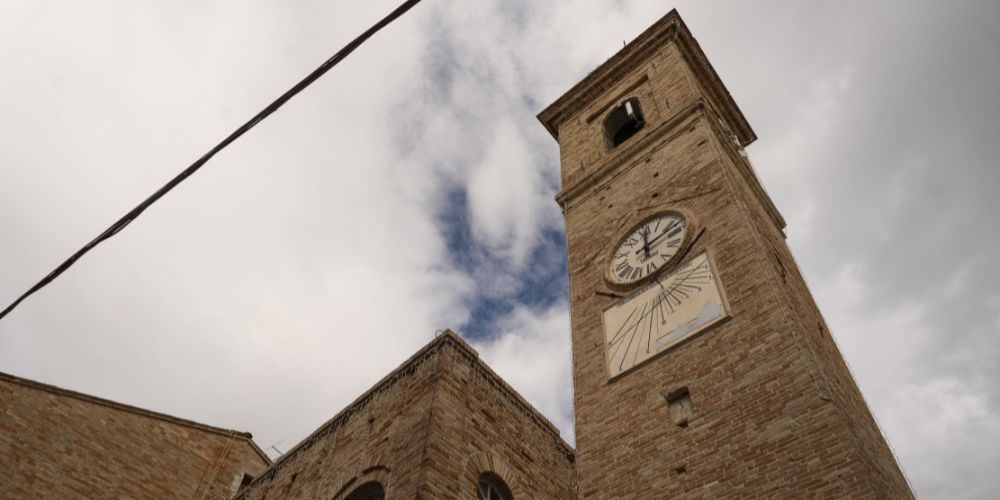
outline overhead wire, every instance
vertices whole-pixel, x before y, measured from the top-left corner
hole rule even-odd
[[[385,17],[354,39],[287,91],[259,112],[193,163],[132,209],[92,240],[85,245],[0,312],[0,320],[6,316],[24,300],[51,282],[65,271],[84,255],[99,244],[115,235],[127,226],[151,205],[198,170],[215,155],[277,110],[292,98],[321,77],[377,32],[401,16],[421,1],[419,0],[407,0]]]

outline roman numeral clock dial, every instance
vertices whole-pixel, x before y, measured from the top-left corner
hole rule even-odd
[[[687,225],[682,215],[671,212],[650,218],[626,236],[616,249],[607,279],[613,285],[643,286],[603,312],[607,368],[609,377],[614,378],[660,353],[726,319],[728,312],[713,264],[707,252],[698,255],[669,270],[665,268],[683,246]]]
[[[619,287],[639,284],[654,275],[668,264],[676,256],[687,236],[687,223],[681,214],[674,212],[666,212],[650,217],[642,222],[621,240],[612,259],[607,278],[610,284]]]

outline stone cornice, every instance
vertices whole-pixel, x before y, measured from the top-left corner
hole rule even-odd
[[[591,188],[600,184],[607,178],[619,172],[629,164],[638,163],[638,153],[651,154],[661,145],[668,143],[687,128],[681,126],[696,114],[703,117],[710,123],[710,128],[735,164],[741,177],[761,201],[768,216],[778,229],[784,231],[785,221],[762,185],[747,158],[741,155],[736,145],[732,143],[731,133],[712,107],[699,99],[680,110],[635,143],[630,145],[603,165],[569,188],[562,191],[556,195],[555,200],[566,212],[583,194],[596,192]]]
[[[741,145],[745,146],[756,140],[756,135],[696,41],[693,37],[676,10],[672,10],[634,40],[588,75],[540,113],[538,118],[554,138],[558,139],[559,128],[563,122],[573,116],[589,103],[618,83],[617,79],[645,62],[662,47],[671,41],[675,42],[681,53],[688,62],[707,94],[739,138]]]
[[[723,150],[730,158],[736,166],[737,171],[763,205],[765,213],[778,230],[783,233],[786,226],[786,221],[763,186],[744,149],[736,146],[731,139],[732,135],[720,118],[709,108],[705,111],[711,128],[723,146]]]
[[[676,130],[678,126],[693,114],[705,107],[703,100],[698,100],[686,106],[657,126],[650,132],[634,143],[629,145],[599,168],[586,176],[571,186],[558,193],[555,197],[556,202],[565,210],[578,197],[600,182],[606,177],[616,171],[624,164],[630,161],[640,152],[651,153],[650,146],[659,141],[668,132]]]

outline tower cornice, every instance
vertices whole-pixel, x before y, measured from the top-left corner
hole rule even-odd
[[[620,77],[643,63],[669,42],[674,42],[697,76],[720,115],[734,133],[743,147],[755,141],[757,137],[734,100],[676,10],[675,8],[593,71],[539,114],[538,118],[554,138],[558,141],[560,126],[594,99],[609,89],[619,81]]]
[[[657,144],[668,142],[675,136],[685,131],[681,124],[687,123],[692,116],[699,115],[707,121],[710,129],[717,137],[724,150],[736,166],[739,174],[748,184],[753,193],[759,198],[770,220],[778,230],[783,232],[787,223],[761,184],[750,162],[739,153],[739,148],[732,143],[721,119],[702,99],[698,99],[676,113],[643,138],[579,181],[569,188],[557,193],[555,200],[564,211],[569,209],[573,202],[587,193],[594,192],[592,188],[603,183],[616,172],[630,164],[636,163],[636,159],[649,154],[658,147]]]

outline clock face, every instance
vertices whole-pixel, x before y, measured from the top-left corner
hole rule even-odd
[[[703,253],[666,274],[660,276],[636,292],[603,312],[607,367],[610,377],[618,376],[653,356],[725,319],[728,314],[713,267],[707,253]]]
[[[679,251],[687,234],[687,224],[683,216],[675,212],[665,212],[649,218],[644,221],[621,241],[612,257],[608,275],[609,282],[615,285],[624,286],[636,284],[653,275],[666,266]]]

